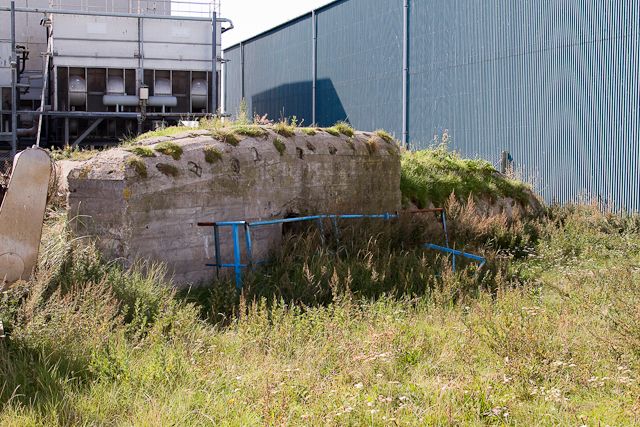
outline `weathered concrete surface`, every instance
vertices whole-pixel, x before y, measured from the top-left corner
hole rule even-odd
[[[0,289],[20,279],[25,280],[30,278],[36,266],[44,218],[52,164],[50,157],[46,151],[38,148],[30,148],[20,153],[14,160],[10,181],[0,209]]]
[[[211,228],[197,227],[198,222],[207,221],[268,219],[308,213],[370,213],[393,212],[400,208],[400,162],[397,147],[371,134],[358,132],[353,138],[332,136],[322,131],[311,137],[298,131],[294,137],[286,138],[269,130],[265,138],[244,138],[237,147],[213,139],[207,131],[194,131],[187,134],[144,141],[144,145],[153,149],[160,142],[171,140],[185,150],[179,160],[157,152],[154,157],[138,157],[122,148],[107,151],[73,168],[68,175],[68,204],[71,217],[78,217],[75,226],[77,234],[97,236],[98,245],[108,257],[121,259],[128,263],[141,259],[165,262],[177,285],[205,282],[214,278],[214,270],[203,265],[214,256]],[[263,255],[280,241],[282,234],[279,226],[255,230],[252,234],[257,255]],[[230,232],[222,233],[224,244],[221,252],[224,261],[231,262]],[[213,147],[222,154],[221,159],[209,164],[205,159],[205,147]],[[274,145],[276,137],[284,143],[285,151],[281,155]],[[143,162],[147,176],[137,168],[131,159]]]

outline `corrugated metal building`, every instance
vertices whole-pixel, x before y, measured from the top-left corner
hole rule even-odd
[[[276,119],[293,116],[324,126],[346,119],[359,129],[385,128],[413,147],[425,146],[446,129],[453,138],[453,147],[466,156],[481,157],[497,164],[502,151],[510,152],[516,169],[549,201],[564,202],[580,198],[597,198],[604,205],[640,212],[640,2],[633,0],[537,0],[339,0],[226,50],[226,112],[235,113],[243,96],[250,111]]]

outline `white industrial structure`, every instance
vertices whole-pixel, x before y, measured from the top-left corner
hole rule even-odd
[[[132,135],[166,122],[217,113],[219,103],[219,75],[221,67],[221,33],[233,27],[231,21],[218,17],[219,5],[213,0],[16,0],[0,7],[0,88],[2,99],[0,110],[0,149],[11,149],[12,156],[21,145],[77,145],[83,142],[99,145],[115,142],[124,135]]]

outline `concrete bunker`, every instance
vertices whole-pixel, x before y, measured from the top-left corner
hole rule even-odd
[[[396,212],[401,207],[399,147],[373,133],[357,132],[351,137],[331,134],[321,130],[307,132],[297,129],[292,136],[278,135],[272,127],[262,127],[261,135],[254,137],[239,136],[237,141],[219,137],[221,133],[209,130],[193,130],[171,136],[144,139],[133,145],[115,148],[101,153],[89,160],[73,165],[67,176],[69,216],[76,234],[93,236],[105,256],[130,264],[139,259],[164,262],[177,285],[195,284],[213,280],[215,270],[204,265],[212,258],[210,230],[197,226],[198,222],[241,220],[249,221],[282,218],[288,215]],[[257,256],[265,255],[282,240],[282,226],[272,226],[259,229],[253,237]],[[221,254],[223,258],[232,256],[231,240],[222,235]],[[373,143],[379,148],[370,150]]]

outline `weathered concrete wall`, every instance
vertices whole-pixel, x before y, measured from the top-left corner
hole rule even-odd
[[[153,149],[161,142],[171,140],[182,147],[183,153],[179,161],[155,151],[155,157],[139,157],[122,148],[112,149],[76,166],[68,175],[68,203],[71,217],[76,217],[75,228],[78,234],[95,236],[101,249],[109,258],[121,258],[128,264],[139,258],[165,262],[178,285],[210,281],[214,276],[214,270],[203,265],[213,257],[212,228],[197,227],[198,222],[269,219],[308,213],[371,213],[394,212],[400,208],[400,162],[397,147],[372,134],[357,132],[353,138],[332,136],[322,131],[311,137],[297,131],[296,136],[288,138],[277,135],[269,129],[265,138],[245,138],[235,147],[212,138],[208,131],[199,130],[185,134],[143,141],[145,145]],[[255,230],[252,235],[258,256],[263,255],[280,241],[282,234],[279,226]],[[232,259],[230,233],[223,233],[222,257],[228,262]],[[209,164],[205,159],[205,147],[214,147],[222,153],[221,158]],[[281,154],[273,144],[276,137],[283,142],[286,150]],[[143,171],[134,164],[132,158],[144,163]]]

